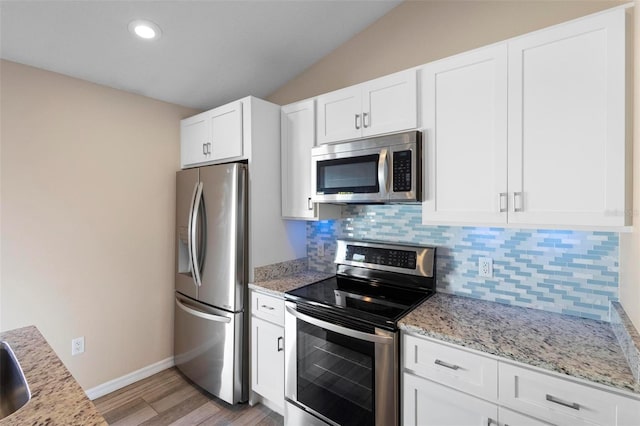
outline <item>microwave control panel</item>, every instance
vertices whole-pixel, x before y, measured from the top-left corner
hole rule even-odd
[[[405,150],[403,151],[397,151],[393,152],[393,192],[408,192],[412,190],[412,150]]]

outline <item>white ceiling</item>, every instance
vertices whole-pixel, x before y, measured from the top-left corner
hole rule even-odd
[[[399,4],[400,0],[336,1],[319,0],[259,1],[103,1],[99,0],[69,1],[2,1],[0,5],[0,56],[5,59],[29,65],[169,102],[200,109],[207,109],[247,95],[267,96]],[[162,37],[156,41],[137,40],[128,30],[128,23],[135,19],[150,19],[162,28]]]

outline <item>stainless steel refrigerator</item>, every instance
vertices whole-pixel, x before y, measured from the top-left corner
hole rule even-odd
[[[231,404],[247,401],[248,393],[248,357],[247,326],[248,314],[244,311],[247,288],[247,165],[240,163],[231,163],[177,171],[176,188],[176,249],[174,349],[176,367],[195,383],[210,393]]]

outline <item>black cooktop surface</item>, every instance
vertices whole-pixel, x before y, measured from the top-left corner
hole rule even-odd
[[[285,299],[322,307],[375,325],[396,326],[397,321],[434,293],[406,288],[365,280],[338,275],[285,293]]]

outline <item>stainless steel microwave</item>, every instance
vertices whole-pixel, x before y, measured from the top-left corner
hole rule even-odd
[[[418,131],[402,133],[367,139],[318,146],[312,149],[312,201],[322,203],[359,203],[412,202],[422,201],[422,134]]]

